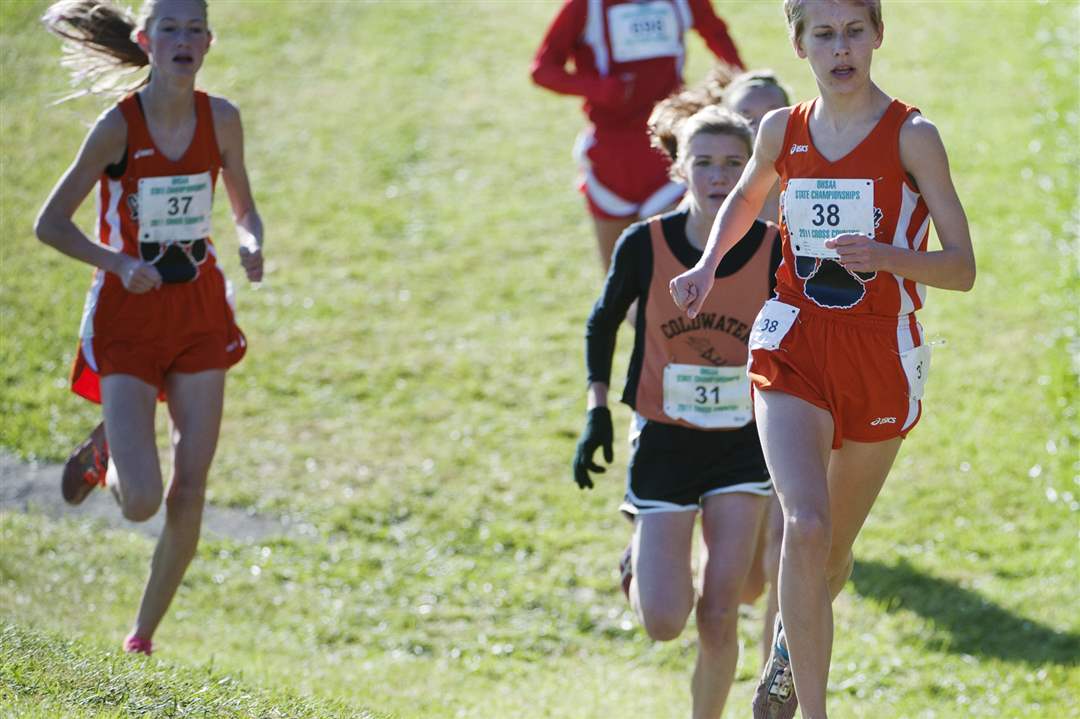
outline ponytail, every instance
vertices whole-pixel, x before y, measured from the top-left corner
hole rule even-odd
[[[697,85],[678,91],[658,103],[654,108],[648,121],[648,129],[652,146],[666,154],[673,166],[678,158],[679,138],[677,132],[681,123],[709,105],[721,105],[725,89],[737,74],[737,68],[724,62],[718,62],[712,67],[704,80]]]
[[[45,28],[64,41],[62,65],[69,69],[73,86],[84,88],[64,98],[61,101],[89,93],[117,95],[132,91],[146,84],[149,78],[148,74],[135,82],[124,82],[128,76],[149,65],[149,57],[133,39],[139,23],[127,9],[121,8],[105,0],[57,0],[46,11],[42,18]]]

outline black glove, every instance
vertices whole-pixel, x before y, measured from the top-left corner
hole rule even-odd
[[[592,488],[593,484],[588,472],[605,473],[605,468],[593,462],[593,457],[597,448],[602,447],[605,461],[610,464],[613,460],[613,429],[610,411],[607,406],[594,408],[588,411],[586,426],[576,448],[573,464],[574,480],[581,489]]]

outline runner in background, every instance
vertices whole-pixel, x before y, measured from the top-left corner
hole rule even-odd
[[[594,227],[602,265],[606,272],[616,240],[629,224],[671,207],[682,196],[683,188],[668,177],[668,159],[651,148],[646,123],[654,105],[681,86],[685,54],[684,33],[694,27],[718,59],[741,68],[742,63],[724,22],[717,17],[709,0],[654,0],[643,2],[620,0],[566,0],[544,37],[530,70],[535,83],[558,93],[585,97],[583,108],[590,124],[575,143],[574,155],[582,170],[581,186]]]
[[[774,493],[770,501],[757,548],[757,554],[747,581],[744,602],[750,604],[765,591],[761,644],[763,666],[768,662],[773,643],[773,629],[779,608],[777,585],[781,545],[783,534],[783,517],[779,501]],[[771,70],[753,70],[736,76],[726,83],[722,99],[723,105],[743,117],[757,134],[761,119],[769,112],[790,105],[789,93]],[[758,217],[761,221],[779,222],[779,182],[770,191]]]
[[[96,267],[84,310],[72,382],[73,392],[102,405],[104,421],[71,456],[62,476],[62,492],[68,503],[79,504],[95,486],[108,485],[127,519],[144,522],[157,512],[164,494],[154,429],[157,399],[168,401],[174,474],[165,494],[166,516],[135,622],[124,642],[125,651],[151,654],[153,637],[195,553],[199,537],[207,476],[217,443],[222,415],[226,369],[243,358],[247,344],[233,317],[229,287],[218,265],[210,234],[212,200],[219,171],[225,181],[240,241],[240,260],[250,281],[262,280],[262,224],[254,204],[244,163],[242,128],[238,110],[226,100],[195,90],[195,77],[212,42],[205,0],[147,0],[137,19],[113,5],[95,0],[61,0],[48,8],[42,22],[67,44],[65,63],[93,91],[117,90],[127,74],[149,64],[150,73],[133,91],[97,119],[73,162],[54,188],[36,220],[35,231],[40,240],[66,255]],[[73,224],[72,216],[96,184],[99,213],[95,241]]]
[[[715,212],[738,179],[752,151],[752,129],[734,113],[713,105],[696,111],[691,104],[670,103],[657,142],[670,151],[673,177],[688,182],[687,196],[676,211],[630,226],[619,240],[603,291],[590,316],[586,332],[586,358],[589,382],[587,422],[574,459],[574,479],[582,489],[594,486],[590,474],[606,471],[593,460],[596,449],[603,449],[605,461],[613,461],[613,430],[607,395],[617,332],[631,304],[637,302],[634,346],[622,400],[635,410],[631,436],[632,455],[622,510],[634,519],[633,539],[621,562],[623,588],[648,635],[659,642],[674,639],[682,632],[691,610],[696,608],[699,650],[691,686],[694,718],[720,718],[733,679],[738,656],[738,608],[772,488],[753,421],[746,365],[748,333],[754,316],[769,296],[780,253],[777,226],[757,221],[750,227],[739,252],[732,253],[716,271],[718,289],[705,313],[692,323],[683,317],[666,292],[669,279],[698,261]],[[702,514],[702,547],[696,584],[691,560],[697,514]],[[676,106],[691,114],[676,121]]]

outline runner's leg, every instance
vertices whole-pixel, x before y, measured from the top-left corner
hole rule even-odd
[[[207,476],[216,448],[223,407],[225,370],[210,370],[191,374],[173,373],[166,378],[166,390],[172,422],[173,474],[166,500],[166,521],[154,553],[149,576],[132,634],[150,640],[165,613],[197,548],[200,531]]]
[[[102,409],[110,455],[108,474],[108,483],[119,499],[123,515],[131,521],[144,521],[155,515],[162,500],[162,481],[154,429],[157,388],[131,375],[111,374],[101,378]]]
[[[648,635],[654,640],[663,641],[674,639],[681,633],[694,603],[694,590],[691,563],[692,538],[696,515],[696,511],[675,511],[644,514],[636,517],[632,551],[633,577],[630,591],[631,603]]]

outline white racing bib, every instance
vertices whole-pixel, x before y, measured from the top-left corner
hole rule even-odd
[[[875,229],[874,214],[873,181],[868,179],[831,179],[793,178],[788,181],[783,198],[784,217],[794,254],[800,256],[835,259],[839,256],[837,252],[824,246],[825,241],[846,234],[861,234],[873,238]]]
[[[681,49],[680,32],[673,4],[664,0],[655,0],[651,2],[631,2],[612,6],[608,10],[608,27],[613,61],[625,62],[662,57],[679,56]]]
[[[202,239],[210,236],[212,201],[212,181],[209,171],[199,174],[141,178],[138,183],[139,242],[169,244]]]
[[[767,301],[759,312],[754,324],[749,340],[749,350],[759,349],[774,350],[778,348],[781,342],[792,326],[799,313],[799,308],[774,299]]]
[[[663,387],[663,405],[665,414],[674,419],[678,419],[705,429],[732,429],[746,426],[753,418],[749,380],[744,366],[718,367],[683,364],[669,364],[664,368]]]
[[[931,349],[929,344],[923,344],[900,354],[901,362],[909,384],[909,398],[914,401],[918,401],[922,399],[930,367]]]

